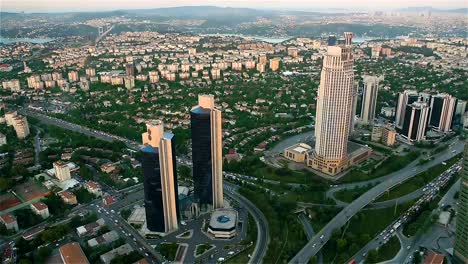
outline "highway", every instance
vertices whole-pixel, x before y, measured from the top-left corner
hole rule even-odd
[[[349,219],[371,202],[388,190],[420,173],[429,169],[433,166],[438,164],[462,152],[464,143],[460,141],[459,144],[454,144],[452,148],[443,152],[439,155],[429,162],[416,167],[410,166],[405,167],[400,170],[385,176],[387,180],[375,186],[348,205],[339,213],[319,232],[291,259],[290,263],[307,263],[311,257],[316,255],[327,241],[330,239],[333,231],[342,227],[346,224]]]
[[[65,129],[77,132],[106,141],[110,142],[117,141],[121,141],[125,143],[128,148],[132,149],[137,151],[141,149],[142,145],[137,142],[128,139],[92,129],[79,125],[62,120],[57,118],[51,117],[39,112],[26,109],[27,108],[21,108],[23,109],[18,109],[18,113],[35,118],[43,123],[56,126]]]
[[[241,195],[236,192],[236,186],[225,182],[224,187],[225,194],[246,208],[248,212],[252,215],[256,222],[257,226],[257,239],[255,248],[249,261],[249,263],[256,264],[262,263],[263,259],[267,252],[268,246],[270,239],[269,234],[268,221],[260,210],[252,203],[247,199]]]

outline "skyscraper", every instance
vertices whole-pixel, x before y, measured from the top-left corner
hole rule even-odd
[[[454,117],[457,104],[457,99],[449,94],[439,94],[431,97],[430,104],[431,110],[429,120],[429,125],[435,129],[441,132],[446,132],[450,131],[452,125],[452,121]]]
[[[354,74],[353,70],[354,64],[352,50],[352,33],[346,32],[344,36],[344,44],[337,46],[328,46],[327,53],[324,58],[320,84],[317,99],[317,109],[315,129],[315,149],[312,155],[312,161],[311,166],[316,169],[330,175],[335,175],[346,169],[348,164],[347,145],[353,109],[353,94],[356,94],[354,83]]]
[[[196,201],[203,205],[211,205],[214,209],[223,207],[223,186],[222,163],[222,134],[221,111],[215,108],[214,101],[214,96],[210,95],[199,95],[198,100],[198,105],[191,109],[191,115],[192,152],[193,166],[194,193]]]
[[[419,97],[417,92],[413,90],[405,90],[404,92],[399,94],[397,107],[396,111],[395,122],[396,127],[401,128],[402,128],[405,115],[406,107],[408,104],[412,104],[413,102],[417,101]]]
[[[363,78],[364,85],[363,90],[362,99],[361,114],[360,116],[363,124],[372,124],[374,120],[377,105],[377,101],[379,86],[379,82],[383,81],[383,76],[374,76],[365,75]]]
[[[412,142],[416,142],[425,139],[426,134],[427,130],[427,126],[430,109],[427,103],[418,101],[406,106],[405,116],[402,129],[401,130],[401,135],[409,141]]]
[[[456,258],[462,263],[468,263],[468,141],[465,141],[465,146],[463,156],[462,164],[463,168],[461,174],[460,198],[457,217],[456,224],[456,234],[455,249],[454,253]]]
[[[180,213],[178,203],[178,192],[176,162],[174,135],[170,133],[165,133],[162,121],[153,121],[147,124],[147,132],[142,134],[142,140],[145,147],[142,148],[142,166],[144,177],[144,192],[147,228],[152,231],[157,232],[169,232],[178,229],[178,219],[180,219]]]

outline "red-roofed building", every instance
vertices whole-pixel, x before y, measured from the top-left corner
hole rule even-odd
[[[41,202],[35,202],[37,203],[32,203],[30,206],[31,208],[34,212],[35,213],[40,216],[44,219],[48,217],[49,217],[49,212],[48,207],[45,203]]]
[[[96,195],[97,196],[102,196],[102,192],[101,188],[99,184],[93,181],[89,181],[85,183],[84,186],[88,192],[89,192]]]
[[[444,262],[445,256],[440,254],[438,254],[432,251],[429,251],[426,256],[423,263],[426,264],[443,264]]]
[[[117,201],[113,196],[109,195],[108,195],[104,197],[103,198],[102,200],[104,205],[109,206],[113,204]]]
[[[0,215],[0,222],[4,224],[7,229],[12,230],[18,231],[19,230],[16,218],[11,214],[3,214],[5,215]]]

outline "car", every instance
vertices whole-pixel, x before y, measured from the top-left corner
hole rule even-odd
[[[221,257],[217,259],[219,260],[217,261],[221,262],[225,260],[225,258]]]
[[[412,246],[407,246],[406,250],[407,249],[408,251],[411,247]]]
[[[311,246],[314,248],[315,248],[316,244],[316,243]]]
[[[133,241],[136,242],[137,241],[136,238],[133,238]]]
[[[116,220],[113,221],[116,223],[118,223],[118,221]]]
[[[236,252],[233,251],[231,251],[227,253],[229,254],[227,255],[232,255]]]
[[[324,237],[324,235],[322,235],[321,234],[320,239],[323,239]]]

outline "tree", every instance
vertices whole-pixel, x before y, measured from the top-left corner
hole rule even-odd
[[[52,253],[52,249],[48,247],[41,247],[38,251],[37,255],[37,259],[39,263],[44,263],[47,259]]]
[[[337,242],[337,250],[340,252],[346,250],[347,244],[348,244],[346,239],[338,239]]]
[[[375,249],[373,249],[369,251],[365,261],[367,263],[378,263],[379,261],[379,252]]]

